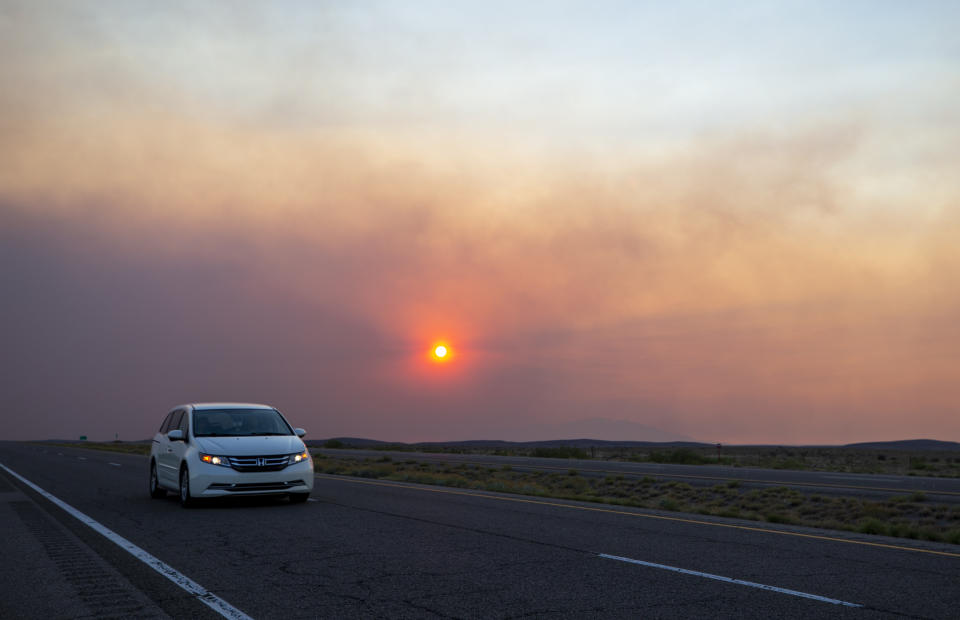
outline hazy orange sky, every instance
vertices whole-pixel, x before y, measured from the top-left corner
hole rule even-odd
[[[2,2],[0,6],[0,327],[4,438],[149,438],[173,404],[214,400],[268,402],[316,437],[359,436],[388,440],[545,439],[589,433],[599,438],[640,440],[679,437],[730,443],[832,443],[924,437],[960,441],[960,37],[960,6],[953,2],[649,3],[213,2],[184,7],[146,2]],[[435,364],[429,352],[441,340],[451,348],[449,360]]]

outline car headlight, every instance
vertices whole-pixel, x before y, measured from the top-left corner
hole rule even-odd
[[[213,455],[201,453],[200,456],[200,461],[207,463],[227,467],[231,467],[231,465],[228,457],[224,456]]]
[[[305,448],[305,450],[299,453],[293,454],[289,456],[288,464],[293,465],[301,462],[310,458],[309,452]]]

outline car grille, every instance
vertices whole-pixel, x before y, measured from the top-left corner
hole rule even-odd
[[[209,485],[208,489],[213,490],[222,490],[230,492],[252,492],[275,491],[280,491],[299,486],[305,485],[304,480],[292,480],[294,481],[251,483],[214,483]]]
[[[240,457],[232,456],[228,457],[231,467],[237,471],[246,472],[260,472],[279,471],[283,469],[288,465],[289,459],[288,455],[273,455],[269,456],[244,456]]]

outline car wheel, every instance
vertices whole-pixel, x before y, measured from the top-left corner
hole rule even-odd
[[[181,506],[185,508],[190,508],[195,504],[195,500],[190,496],[189,479],[189,470],[185,467],[181,469],[179,485],[179,497]]]
[[[289,499],[290,503],[304,503],[309,499],[310,495],[309,493],[289,493]]]
[[[156,466],[155,462],[151,461],[149,484],[149,490],[151,498],[158,499],[166,496],[166,492],[158,483]]]

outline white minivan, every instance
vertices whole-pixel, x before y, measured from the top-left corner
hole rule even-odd
[[[266,405],[237,403],[202,403],[177,406],[168,413],[153,441],[151,450],[149,489],[151,497],[160,498],[166,495],[167,490],[178,493],[181,505],[189,508],[197,498],[249,495],[284,494],[293,502],[307,501],[313,487],[314,477],[313,461],[302,439],[306,431],[291,426],[277,409]]]

